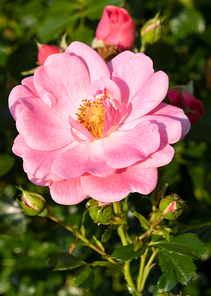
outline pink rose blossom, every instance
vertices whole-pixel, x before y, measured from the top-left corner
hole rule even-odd
[[[14,117],[19,134],[15,140],[13,147],[13,153],[23,158],[24,169],[32,183],[43,186],[49,186],[52,197],[55,201],[61,204],[77,204],[89,196],[102,202],[114,202],[123,199],[131,192],[138,192],[144,194],[148,194],[154,190],[157,182],[157,167],[163,166],[169,163],[174,155],[174,150],[170,145],[181,139],[190,130],[190,123],[182,109],[167,104],[162,102],[168,92],[168,77],[162,70],[154,73],[152,60],[143,53],[134,54],[128,50],[120,54],[107,64],[103,60],[91,47],[79,42],[73,42],[64,53],[49,56],[44,65],[37,68],[33,76],[23,79],[22,84],[13,89],[9,97],[9,105],[11,113]]]
[[[95,36],[97,40],[103,40],[104,44],[111,44],[115,46],[118,46],[121,51],[126,49],[130,49],[133,45],[135,40],[135,31],[136,33],[135,25],[133,20],[129,14],[125,9],[109,5],[104,8],[102,17],[97,27]]]
[[[49,55],[56,54],[60,53],[62,51],[60,47],[53,45],[39,44],[38,47],[38,54],[37,58],[40,65],[42,66]]]
[[[203,103],[194,96],[191,94],[187,92],[185,92],[182,94],[178,91],[173,89],[169,89],[168,94],[168,96],[170,100],[171,105],[179,107],[183,109],[184,109],[185,112],[191,123],[192,124],[199,120],[199,119],[203,117],[204,113],[204,108]]]

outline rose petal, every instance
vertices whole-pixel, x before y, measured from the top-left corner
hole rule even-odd
[[[83,188],[85,188],[88,195],[97,200],[104,202],[115,202],[123,199],[131,192],[138,192],[147,195],[155,189],[157,182],[157,168],[142,169],[139,165],[135,165],[124,169],[117,170],[117,172],[104,178],[99,177],[91,175],[85,175],[81,177],[81,181]]]
[[[123,168],[132,165],[138,161],[143,160],[158,149],[160,145],[160,135],[158,131],[158,126],[149,122],[143,122],[138,125],[132,130],[128,131],[116,131],[109,136],[109,137],[104,139],[103,143],[105,152],[105,157],[106,163],[110,166],[114,168]]]
[[[45,101],[46,95],[52,102],[52,107],[57,113],[66,118],[70,115],[75,118],[79,107],[83,99],[90,99],[90,79],[89,74],[86,67],[83,63],[78,57],[72,56],[66,53],[60,53],[62,54],[53,55],[51,63],[44,67],[40,67],[35,71],[34,76],[35,85],[38,92],[41,98]]]
[[[110,73],[106,64],[96,51],[89,46],[83,43],[76,41],[74,42],[73,42],[67,47],[66,52],[78,57],[86,66],[90,76],[91,82],[92,82],[103,77],[111,78],[110,77]]]
[[[9,108],[12,115],[15,120],[17,120],[18,116],[25,107],[20,101],[20,99],[34,98],[35,101],[38,96],[38,95],[34,87],[33,81],[33,77],[28,77],[22,80],[22,85],[19,85],[13,88],[9,96]]]
[[[64,205],[72,205],[77,204],[84,200],[87,196],[87,195],[84,191],[81,185],[81,179],[79,178],[75,178],[77,179],[58,181],[60,182],[53,182],[50,186],[50,192],[53,200],[58,203]]]
[[[64,119],[55,113],[41,100],[37,98],[36,102],[32,99],[22,99],[21,102],[25,105],[25,109],[20,113],[16,123],[17,123],[17,128],[19,132],[24,138],[27,145],[32,148],[38,150],[45,151],[49,151],[57,149],[62,147],[72,142],[74,138],[71,136],[69,123]]]
[[[60,155],[55,161],[52,166],[52,173],[56,174],[65,179],[69,179],[76,178],[87,172],[97,176],[104,177],[111,174],[115,172],[115,170],[106,164],[105,159],[103,148],[100,140],[99,140],[88,143],[81,143],[83,144],[78,143],[78,145]]]

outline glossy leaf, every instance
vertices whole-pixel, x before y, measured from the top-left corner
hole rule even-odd
[[[158,247],[167,252],[176,254],[183,255],[195,258],[197,257],[200,258],[202,254],[206,251],[204,245],[196,235],[190,233],[186,233],[173,238],[171,238],[170,242],[167,242],[163,240],[160,241],[155,243]]]
[[[178,282],[183,283],[181,284],[187,285],[190,280],[191,280],[195,273],[196,268],[193,261],[190,257],[178,254],[171,253],[163,251],[159,253],[159,263],[163,272],[165,272],[174,271]]]
[[[134,251],[134,246],[135,245],[131,244],[129,245],[128,245],[120,247],[113,252],[111,256],[111,258],[123,261],[131,261],[138,258],[144,253],[145,249],[144,247],[138,250],[139,251]]]

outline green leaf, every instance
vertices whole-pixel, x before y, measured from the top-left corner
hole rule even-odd
[[[95,32],[94,31],[94,30],[89,28],[85,26],[80,25],[79,27],[74,30],[71,36],[70,41],[68,38],[68,43],[70,43],[74,41],[80,41],[89,45],[91,45],[91,43],[94,37]]]
[[[79,269],[76,273],[74,277],[75,284],[80,288],[82,288],[86,290],[89,290],[93,282],[94,278],[94,274],[91,268],[87,265]]]
[[[1,177],[8,173],[13,166],[15,161],[15,158],[7,154],[1,154],[0,157],[0,177]]]
[[[145,249],[145,247],[142,248],[137,251],[134,251],[134,245],[132,244],[124,246],[123,246],[117,249],[112,253],[111,258],[116,259],[123,261],[131,261],[138,258],[144,253]]]
[[[47,43],[51,40],[57,35],[62,33],[65,29],[70,28],[76,23],[77,19],[79,19],[80,15],[78,11],[77,12],[78,7],[78,4],[73,2],[74,1],[60,0],[62,1],[57,1],[53,2],[49,9],[49,10],[45,19],[38,29],[37,34],[41,42]]]
[[[0,201],[0,233],[8,236],[21,237],[24,232],[25,232],[26,228],[26,220],[25,216],[20,207],[16,201],[12,199],[4,197],[2,197]]]
[[[155,296],[158,294],[156,293],[166,292],[170,292],[177,284],[177,280],[174,272],[172,271],[167,271],[169,272],[164,272],[160,277],[158,282],[154,288],[153,291],[153,296]]]
[[[105,243],[111,238],[112,234],[112,232],[113,228],[111,227],[107,229],[106,229],[101,238],[101,242],[104,243]]]
[[[139,213],[135,211],[131,211],[135,217],[139,219],[140,222],[142,227],[148,230],[150,228],[150,224],[145,217],[140,214]]]
[[[170,242],[167,242],[163,240],[153,243],[155,244],[160,248],[163,250],[176,254],[183,255],[195,258],[197,257],[200,258],[203,253],[205,253],[206,250],[203,243],[201,241],[197,236],[191,233],[186,233],[173,238],[171,238]]]
[[[53,271],[60,270],[70,270],[81,266],[86,264],[87,263],[83,261],[74,256],[74,255],[62,252],[62,253],[55,254],[47,260],[48,265],[54,267]]]
[[[183,284],[183,285],[187,285],[190,280],[194,276],[196,267],[195,266],[193,261],[190,257],[178,254],[171,253],[163,251],[159,253],[159,263],[163,272],[165,272],[174,271],[176,275],[177,281]]]

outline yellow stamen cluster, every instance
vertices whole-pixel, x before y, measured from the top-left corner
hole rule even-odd
[[[105,115],[105,111],[103,103],[101,102],[102,98],[100,98],[93,101],[91,102],[86,99],[81,101],[83,102],[82,103],[78,109],[78,113],[76,113],[77,119],[77,121],[81,123],[90,133],[94,138],[99,138],[102,136],[104,125]]]

